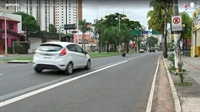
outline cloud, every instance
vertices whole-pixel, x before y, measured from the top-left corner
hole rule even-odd
[[[83,19],[85,19],[89,22],[94,22],[94,19],[101,18],[99,17],[103,17],[106,15],[112,14],[117,12],[121,13],[125,12],[124,13],[130,20],[139,21],[141,25],[144,25],[147,29],[148,27],[147,23],[148,19],[146,16],[147,16],[147,12],[153,8],[148,7],[150,6],[149,5],[150,0],[146,1],[144,0],[138,1],[140,0],[135,1],[129,0],[125,0],[121,1],[117,0],[83,0]],[[185,10],[183,4],[188,4],[188,1],[184,0],[179,0],[179,12],[183,12]],[[190,17],[192,13],[189,13]],[[191,9],[188,10],[191,11]]]

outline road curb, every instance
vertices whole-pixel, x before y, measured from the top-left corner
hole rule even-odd
[[[32,63],[32,61],[30,60],[15,60],[11,61],[7,61],[6,63],[13,64],[25,64]]]
[[[168,78],[170,85],[170,86],[172,93],[174,101],[175,111],[178,112],[182,112],[182,108],[181,107],[179,98],[177,92],[175,88],[174,83],[172,79],[171,75],[168,69],[165,59],[163,58],[164,65],[166,69]]]

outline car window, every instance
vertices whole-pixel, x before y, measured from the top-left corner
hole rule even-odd
[[[72,45],[68,45],[67,48],[69,51],[73,51],[76,52],[76,48],[75,45],[71,44]]]
[[[61,45],[55,44],[41,44],[39,48],[37,49],[40,51],[52,52],[56,52],[61,50],[63,47]]]
[[[83,53],[83,50],[80,46],[76,45],[75,48],[76,46],[76,51],[80,53]]]

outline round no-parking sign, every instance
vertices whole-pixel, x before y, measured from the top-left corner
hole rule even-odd
[[[182,29],[182,20],[181,16],[172,16],[172,21],[171,19],[172,23],[171,22],[172,25],[172,31],[181,31]]]

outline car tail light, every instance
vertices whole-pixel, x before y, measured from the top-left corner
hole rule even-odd
[[[66,55],[67,53],[66,47],[65,49],[64,47],[60,53],[60,56]]]

